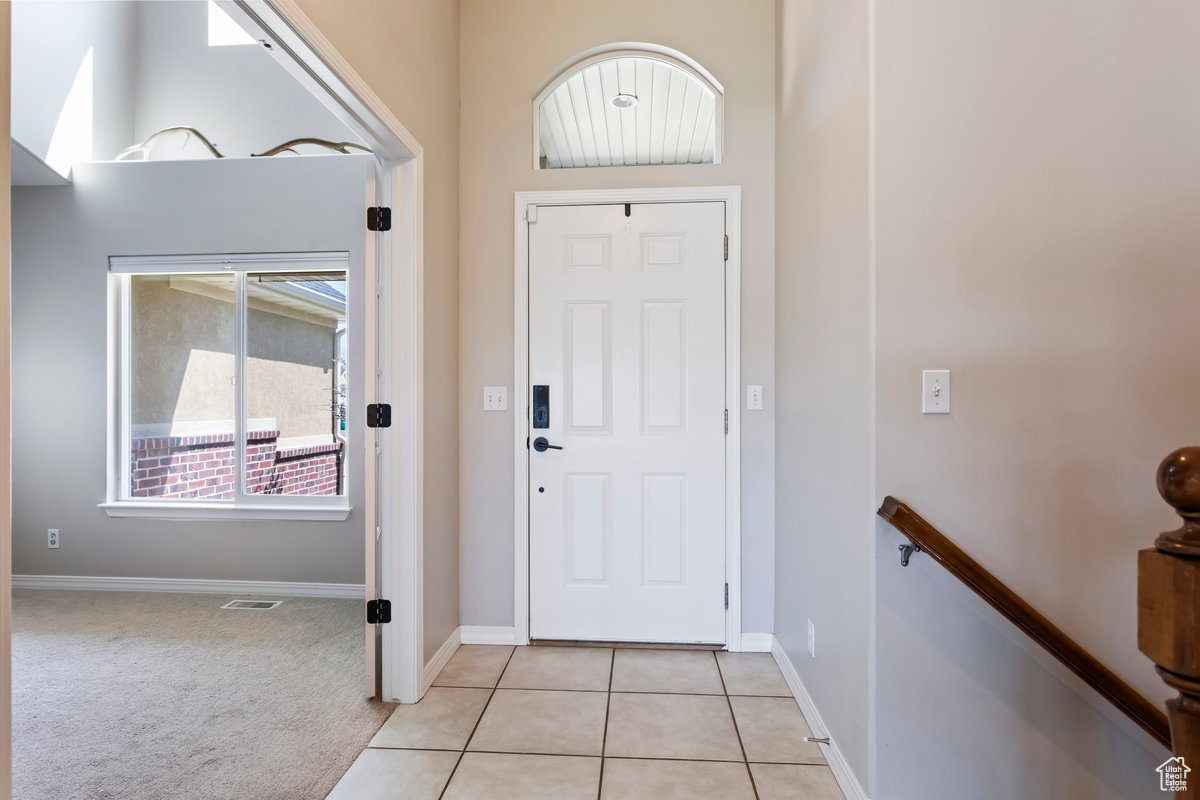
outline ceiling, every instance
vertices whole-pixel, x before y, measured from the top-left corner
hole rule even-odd
[[[664,61],[646,57],[622,56],[589,64],[569,75],[544,96],[538,111],[540,164],[543,168],[584,167],[660,164],[698,164],[714,162],[716,149],[716,96],[712,89],[690,73]],[[619,94],[636,96],[638,102],[632,108],[618,109],[610,101]]]

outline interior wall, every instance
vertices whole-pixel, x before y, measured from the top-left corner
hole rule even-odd
[[[905,500],[1149,698],[1161,702],[1169,693],[1136,647],[1136,552],[1174,522],[1153,487],[1160,457],[1191,439],[1198,355],[1188,338],[1163,332],[1187,329],[1200,278],[1191,264],[1199,247],[1200,163],[1197,53],[1200,10],[1190,3],[1070,2],[1037,5],[922,0],[904,5],[782,0],[779,27],[778,215],[789,226],[778,231],[779,526],[776,632],[854,771],[876,799],[961,796],[988,798],[1150,797],[1159,795],[1154,768],[1167,754],[921,554],[907,570],[897,563],[898,533],[866,517],[887,493]],[[920,414],[920,372],[927,367],[953,370],[951,415]],[[806,619],[817,622],[816,659],[803,647]],[[819,402],[829,384],[840,387],[835,404]]]
[[[86,87],[92,92],[92,139],[90,153],[81,154],[84,158],[109,159],[130,143],[133,129],[133,91],[137,33],[136,2],[95,2],[91,0],[66,0],[62,2],[40,2],[36,0],[17,0],[10,5],[15,36],[12,46],[12,137],[44,161],[47,155],[65,102],[87,54],[92,51],[92,82]]]
[[[876,800],[965,796],[986,800],[1086,798],[1097,800],[1150,800],[1162,797],[1155,769],[1171,755],[940,566],[916,554],[907,569],[899,565],[897,547],[907,540],[881,522],[877,553],[876,728],[876,779],[870,796]],[[1053,619],[1056,611],[1046,606],[1043,610]]]
[[[550,3],[539,0],[462,0],[461,271],[460,421],[462,437],[460,480],[462,621],[465,625],[513,626],[513,419],[522,387],[513,387],[513,204],[515,191],[696,185],[741,185],[743,193],[742,310],[742,382],[764,385],[764,410],[742,413],[742,576],[743,630],[765,632],[773,629],[775,412],[774,407],[774,3],[768,0],[731,3],[714,0],[690,1],[684,14],[678,4],[615,0],[601,5],[581,0]],[[715,165],[533,170],[531,100],[539,86],[565,59],[597,45],[624,41],[652,42],[679,50],[705,66],[726,88],[723,163]],[[510,386],[508,412],[482,412],[482,388],[486,385]]]
[[[355,584],[363,583],[362,486],[351,481],[350,502],[354,510],[345,522],[224,521],[220,523],[108,517],[98,505],[106,500],[108,392],[108,259],[110,255],[235,252],[348,251],[352,269],[362,269],[364,254],[365,180],[374,167],[372,156],[338,156],[281,159],[82,164],[77,166],[72,187],[23,187],[14,191],[13,292],[13,368],[14,462],[13,559],[17,574],[77,575],[295,581]],[[46,528],[61,529],[60,550],[46,548]],[[362,474],[362,453],[348,456],[349,474]]]
[[[423,409],[425,442],[423,483],[425,656],[430,658],[459,624],[459,429],[457,404],[459,345],[459,161],[459,3],[442,0],[408,0],[402,4],[383,0],[343,0],[339,2],[299,0],[299,6],[421,144],[424,152],[424,396]],[[476,457],[469,448],[463,458]]]
[[[877,3],[878,279],[878,490],[907,502],[1152,701],[1170,694],[1136,646],[1136,552],[1176,523],[1154,488],[1159,459],[1199,433],[1193,400],[1200,387],[1200,353],[1190,335],[1200,283],[1195,261],[1200,248],[1200,55],[1200,6],[1188,1],[1074,0],[1037,4],[965,4],[950,0],[915,0],[906,4]],[[1129,764],[1105,764],[1112,749],[1090,747],[1095,731],[1079,724],[1051,738],[1064,759],[1035,763],[1025,747],[967,747],[985,700],[998,697],[1011,713],[1026,714],[1036,701],[1022,685],[1008,686],[1003,667],[967,657],[964,640],[887,635],[884,612],[933,623],[954,612],[913,576],[879,583],[878,712],[881,797],[932,796],[986,770],[1021,775],[1020,784],[980,784],[976,797],[1083,797],[1080,791],[1057,790],[1050,773],[1075,756],[1099,776]],[[922,417],[918,403],[921,368],[950,367],[953,414]],[[1115,777],[1111,796],[1155,796],[1158,752],[1145,756],[1123,794]],[[903,695],[941,692],[960,680],[956,703],[926,704],[915,718]],[[952,745],[962,758],[929,747],[930,736]],[[927,648],[941,650],[931,665]],[[1020,741],[996,734],[989,741]]]
[[[869,46],[867,1],[785,0],[778,4],[777,152],[776,309],[777,450],[775,634],[817,704],[828,730],[864,784],[868,768],[869,603],[872,523],[871,340],[868,169]],[[815,658],[807,653],[807,621],[815,625]]]
[[[206,0],[175,0],[171,2],[136,2],[138,27],[134,140],[140,142],[154,132],[168,126],[189,125],[203,132],[226,157],[246,157],[299,137],[359,142],[342,123],[333,116],[315,96],[293,79],[260,44],[208,46],[208,13]],[[209,157],[195,141],[185,146],[182,137],[162,141],[154,149],[154,158]],[[116,152],[100,156],[110,159]],[[304,152],[321,152],[309,147]]]

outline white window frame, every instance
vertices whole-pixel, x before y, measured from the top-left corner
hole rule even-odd
[[[200,255],[196,256],[110,257],[110,338],[113,368],[110,372],[110,448],[107,501],[100,505],[109,516],[172,519],[212,519],[346,520],[351,511],[348,488],[336,496],[261,495],[246,492],[247,434],[247,386],[245,373],[247,346],[246,313],[246,275],[272,272],[345,273],[350,291],[366,291],[351,270],[348,252],[306,252],[302,253]],[[208,501],[202,500],[134,498],[129,497],[130,470],[132,354],[131,279],[138,275],[224,274],[233,274],[235,281],[234,337],[235,385],[234,429],[235,433],[235,491],[233,500]],[[351,342],[359,340],[364,320],[356,318],[354,302],[348,302],[347,325]],[[356,443],[350,441],[346,452],[354,452]]]

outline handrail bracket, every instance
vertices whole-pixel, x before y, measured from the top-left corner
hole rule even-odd
[[[898,548],[900,555],[900,565],[903,567],[908,567],[910,559],[913,554],[922,552],[920,548],[912,543],[899,545]]]

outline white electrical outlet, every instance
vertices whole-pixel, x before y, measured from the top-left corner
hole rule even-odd
[[[507,387],[499,386],[489,386],[484,388],[484,411],[507,411]]]
[[[922,371],[922,414],[950,414],[950,369],[930,369]]]
[[[763,389],[761,385],[747,385],[747,410],[763,410]]]
[[[807,622],[807,650],[810,656],[815,658],[815,626],[812,620],[810,618]]]
[[[55,549],[59,549],[59,529],[48,529],[47,534],[47,544],[48,548]]]

